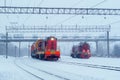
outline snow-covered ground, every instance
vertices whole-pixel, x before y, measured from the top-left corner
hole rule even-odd
[[[120,67],[120,58],[108,58],[94,57],[90,57],[90,59],[82,59],[74,58],[67,56],[62,56],[61,60],[63,61],[74,62],[80,63],[78,62],[83,63],[94,64],[98,65],[102,65],[111,66]]]
[[[39,76],[40,77],[45,80],[119,80],[120,78],[120,71],[114,71],[110,70],[100,69],[93,68],[80,66],[72,64],[71,65],[69,64],[62,63],[61,61],[71,62],[84,63],[96,64],[100,65],[104,65],[115,66],[120,67],[120,59],[114,58],[100,58],[92,57],[89,59],[74,59],[68,56],[62,56],[60,60],[59,58],[59,61],[43,61],[35,59],[25,57],[23,58],[16,58],[10,57],[7,59],[4,58],[6,57],[0,56],[0,80],[39,80],[39,79],[30,74],[29,74],[18,67],[17,68],[16,64],[28,71],[35,75]]]
[[[9,59],[4,58],[6,57],[0,56],[0,80],[34,80],[34,77],[31,77],[31,75],[23,71],[17,67],[14,63],[14,62],[16,59],[12,57],[7,58]],[[37,79],[36,78],[36,80],[37,80]]]

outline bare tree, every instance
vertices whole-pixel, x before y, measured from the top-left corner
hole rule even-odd
[[[118,57],[120,57],[120,45],[115,45],[113,51],[113,56]]]

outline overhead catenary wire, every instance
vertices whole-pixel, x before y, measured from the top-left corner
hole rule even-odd
[[[77,15],[72,15],[74,16],[71,16],[60,22],[59,22],[56,24],[54,25],[58,25],[62,23],[71,19]],[[79,0],[79,1],[72,5],[72,7],[73,7],[81,3],[83,0]]]
[[[106,1],[107,0],[104,0],[92,6],[91,7],[91,8],[95,8],[96,6],[100,5]]]
[[[38,6],[42,6],[41,5],[44,1],[45,0],[41,0],[38,5]]]
[[[71,16],[62,21],[59,22],[54,25],[56,26],[69,20],[73,18],[74,17],[76,17],[76,15],[72,15],[74,16]],[[72,5],[72,7],[74,7],[82,2],[84,0],[79,0],[79,1]]]
[[[17,20],[15,20],[16,22],[11,22],[10,17],[8,14],[5,14],[6,15],[6,17],[9,23],[11,24],[13,24],[13,23],[16,24],[16,23],[18,24],[19,21],[19,15],[16,15],[16,18]],[[13,6],[13,0],[11,0],[9,1],[9,6]],[[6,6],[8,5],[6,4]],[[7,0],[6,0],[7,1]],[[7,3],[7,2],[6,2]]]
[[[28,19],[29,19],[30,15],[29,15],[23,20],[23,24],[25,24]],[[30,6],[31,0],[30,0],[28,4],[28,6]]]
[[[72,15],[74,16],[71,16],[60,22],[59,22],[56,24],[54,25],[58,25],[67,21],[75,17],[76,17],[76,15]],[[99,5],[100,5],[106,1],[107,0],[102,0],[104,1],[99,2],[96,4],[90,7],[90,8],[94,8]],[[81,0],[80,1],[81,3]],[[76,5],[75,4],[75,6],[76,6]],[[83,17],[82,16],[82,18],[83,18]]]
[[[29,15],[24,19],[23,24],[27,23],[26,22],[30,17],[30,15]],[[30,5],[31,1],[32,0],[30,0],[28,6]],[[35,2],[35,1],[34,0],[34,2]]]
[[[74,7],[81,3],[83,0],[79,0],[79,1],[72,5],[71,7]]]
[[[115,24],[120,23],[120,20],[119,20],[112,22],[107,24],[107,25],[111,25]]]
[[[8,22],[10,22],[9,17],[9,15],[5,14],[6,18],[7,18]],[[8,1],[4,0],[4,6],[7,6],[7,2]]]
[[[29,21],[29,18],[32,16],[30,15],[28,15],[23,22],[24,25],[28,19]],[[40,6],[44,1],[45,0],[40,0],[39,4],[36,6]],[[34,7],[35,5],[35,0],[34,2]],[[31,1],[32,0],[30,0],[30,1]]]

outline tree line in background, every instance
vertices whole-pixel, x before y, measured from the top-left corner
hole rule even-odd
[[[21,48],[20,51],[21,51],[19,55],[19,48],[11,43],[9,43],[8,46],[8,56],[19,57],[19,56],[23,57],[24,56],[28,56],[28,52],[29,52],[28,49],[28,47],[24,48]],[[0,55],[6,55],[6,44],[1,42],[0,43]],[[29,48],[29,50],[30,50],[30,49]],[[29,54],[30,54],[31,53],[29,53]]]
[[[105,42],[99,42],[98,45],[98,51],[93,51],[93,52],[92,56],[103,57],[108,57],[107,50],[107,43]],[[110,47],[110,51],[109,56],[112,57],[120,57],[120,43],[109,43],[111,44]]]
[[[120,57],[120,45],[118,44],[116,45],[115,45],[112,53],[114,53],[113,56],[116,57]]]
[[[28,47],[21,48],[20,51],[21,49],[20,55],[19,53],[19,49],[17,46],[15,51],[15,45],[14,45],[11,43],[9,43],[8,48],[8,56],[12,56],[17,57],[22,56],[20,57],[24,56],[28,56],[29,55],[30,57],[30,49],[28,49]],[[98,45],[98,51],[97,53],[95,47],[93,48],[92,46],[91,49],[92,56],[103,57],[107,57],[108,56],[107,51],[107,49],[106,44],[107,46],[106,42],[99,42]],[[118,42],[117,44],[111,45],[110,48],[110,57],[120,57],[120,45]],[[0,55],[5,55],[6,53],[6,47],[5,43],[1,42],[0,43]],[[69,54],[61,54],[64,55],[70,55],[70,52],[67,53]],[[62,51],[64,51],[63,49]]]

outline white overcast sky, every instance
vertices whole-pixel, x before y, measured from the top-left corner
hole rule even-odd
[[[110,35],[118,35],[119,37],[120,31],[119,33],[120,25],[120,15],[118,16],[100,16],[86,15],[85,14],[83,19],[82,17],[83,15],[78,15],[74,17],[69,19],[70,20],[65,20],[74,15],[44,15],[28,14],[30,15],[24,14],[0,14],[0,28],[1,32],[0,33],[4,33],[6,31],[4,30],[6,25],[10,25],[11,22],[17,22],[20,26],[21,24],[30,25],[58,25],[62,24],[69,25],[73,24],[72,25],[76,24],[81,25],[104,25],[112,23],[114,23],[115,24],[111,24],[111,31]],[[120,0],[6,0],[6,6],[23,6],[44,7],[60,7],[79,8],[116,8],[120,9]],[[4,0],[0,0],[0,6],[4,6]],[[95,5],[98,4],[100,5]],[[100,3],[102,4],[99,4]]]

